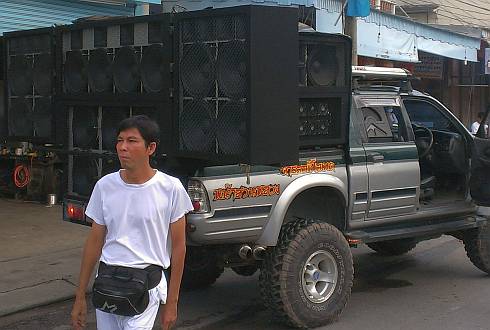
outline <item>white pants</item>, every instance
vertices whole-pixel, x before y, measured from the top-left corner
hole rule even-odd
[[[160,300],[157,288],[155,288],[149,291],[149,302],[148,306],[144,312],[135,316],[120,316],[104,312],[97,309],[96,311],[97,329],[100,330],[151,330],[155,322],[160,304]]]

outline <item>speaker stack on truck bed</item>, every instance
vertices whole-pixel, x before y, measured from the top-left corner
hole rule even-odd
[[[68,161],[68,189],[70,193],[86,196],[92,189],[98,178],[119,168],[119,163],[115,154],[117,124],[122,120],[135,115],[144,114],[157,121],[162,129],[161,143],[158,154],[168,153],[170,148],[171,124],[171,113],[172,109],[170,99],[171,83],[170,66],[172,54],[172,47],[170,36],[170,14],[78,22],[58,29],[58,70],[61,74],[58,86],[60,102],[68,115],[69,134],[67,144],[70,154]]]
[[[57,115],[54,100],[55,72],[54,39],[54,29],[50,28],[33,30],[5,33],[5,43],[4,58],[6,70],[5,89],[5,106],[7,110],[8,133],[10,140],[44,143],[62,142],[63,134],[63,121],[56,123],[56,119],[61,119]],[[54,131],[56,126],[58,132]],[[57,139],[55,133],[59,134]]]
[[[347,139],[349,120],[349,111],[351,95],[351,39],[342,35],[333,35],[311,32],[304,32],[300,34],[299,59],[299,129],[300,149],[316,149],[338,145],[345,143]]]
[[[262,6],[245,6],[230,8],[181,13],[175,17],[175,52],[177,97],[175,101],[175,126],[178,138],[177,145],[177,155],[192,158],[199,157],[217,164],[241,163],[254,164],[271,164],[297,160],[298,156],[297,118],[287,115],[295,112],[298,104],[296,67],[297,58],[293,50],[298,48],[297,10],[292,8],[281,8]]]

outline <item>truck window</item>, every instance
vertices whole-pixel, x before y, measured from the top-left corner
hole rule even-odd
[[[408,136],[405,121],[404,121],[400,107],[396,106],[370,106],[361,108],[364,120],[364,124],[369,142],[403,142],[408,141]]]
[[[419,100],[404,100],[404,104],[408,114],[412,123],[423,126],[427,128],[432,129],[446,131],[453,131],[454,129],[449,119],[444,116],[435,106],[428,102]]]

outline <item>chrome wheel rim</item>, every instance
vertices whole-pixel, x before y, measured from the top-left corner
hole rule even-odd
[[[302,288],[307,298],[312,302],[317,304],[322,303],[328,300],[334,292],[338,279],[338,268],[335,259],[330,252],[319,250],[309,256],[301,271]]]

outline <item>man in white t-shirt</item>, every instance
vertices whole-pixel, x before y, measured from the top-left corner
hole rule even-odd
[[[161,322],[164,330],[170,329],[175,323],[177,316],[177,307],[185,257],[185,214],[194,209],[185,189],[179,180],[152,168],[149,161],[156,149],[159,136],[159,129],[157,124],[146,116],[136,116],[124,120],[119,124],[116,149],[122,170],[100,178],[95,186],[86,210],[86,216],[93,220],[92,227],[84,247],[79,282],[71,315],[73,327],[79,329],[85,326],[86,308],[85,293],[94,268],[98,260],[106,264],[138,268],[144,268],[150,265],[157,265],[167,269],[171,265],[172,270],[168,286],[164,275],[158,285],[149,291],[150,301],[144,313],[131,317],[115,315],[96,309],[97,325],[98,329],[152,329],[162,301]]]
[[[472,124],[470,128],[471,133],[475,135],[477,133],[484,116],[485,115],[484,112],[479,112],[477,118],[479,119],[473,123]],[[488,136],[488,126],[489,125],[485,124],[485,136]]]

